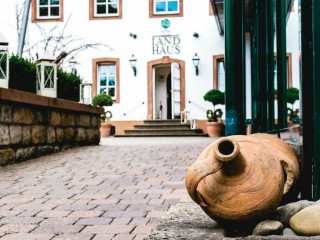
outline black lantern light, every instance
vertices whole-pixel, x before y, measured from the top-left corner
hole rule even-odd
[[[137,61],[137,60],[135,56],[134,55],[133,53],[130,59],[129,59],[131,67],[132,67],[134,74],[135,77],[137,73],[136,65]]]
[[[197,54],[196,52],[195,54],[192,60],[193,60],[193,64],[195,68],[196,74],[197,77],[199,74],[199,67],[200,59]]]

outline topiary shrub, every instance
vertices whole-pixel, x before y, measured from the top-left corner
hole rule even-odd
[[[95,106],[101,106],[99,107],[107,106],[111,106],[113,105],[113,101],[110,95],[108,95],[104,92],[102,93],[101,93],[95,96],[94,97],[92,101],[92,104]]]
[[[108,95],[104,92],[101,93],[93,97],[92,104],[95,106],[101,106],[99,107],[107,106],[111,106],[113,105],[113,101],[110,95]],[[111,111],[108,111],[101,115],[101,119],[104,120],[105,120],[107,117],[109,121],[111,117],[112,119],[112,115]],[[105,115],[108,114],[108,116]]]
[[[297,118],[299,117],[298,112],[299,114],[299,109],[294,110],[294,106],[293,106],[296,101],[299,100],[299,89],[292,87],[287,89],[287,102],[291,104],[292,106],[292,108],[288,108],[288,114],[291,121],[293,118]]]
[[[224,104],[225,102],[225,94],[219,90],[215,89],[213,89],[209,91],[203,96],[204,100],[212,103],[214,108],[214,110],[207,110],[207,112],[206,112],[208,120],[211,121],[216,122],[217,120],[217,118],[221,118],[223,114],[222,110],[220,109],[215,109],[215,106],[219,104]]]

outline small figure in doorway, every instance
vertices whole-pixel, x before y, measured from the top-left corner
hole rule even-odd
[[[162,120],[162,110],[163,108],[162,101],[160,101],[159,104],[158,118],[158,119]]]

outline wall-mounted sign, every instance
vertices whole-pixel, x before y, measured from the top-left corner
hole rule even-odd
[[[168,19],[163,19],[161,22],[161,26],[165,29],[169,28],[170,26],[170,20]]]
[[[153,36],[152,41],[152,54],[155,55],[160,55],[164,54],[168,55],[173,54],[180,54],[180,36],[176,35],[174,36]]]

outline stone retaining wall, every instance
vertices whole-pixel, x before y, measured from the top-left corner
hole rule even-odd
[[[60,99],[49,98],[29,93],[8,89],[0,88],[0,165],[3,166],[47,154],[60,151],[75,146],[99,144],[100,140],[100,134],[99,130],[100,124],[100,115],[104,109]]]

